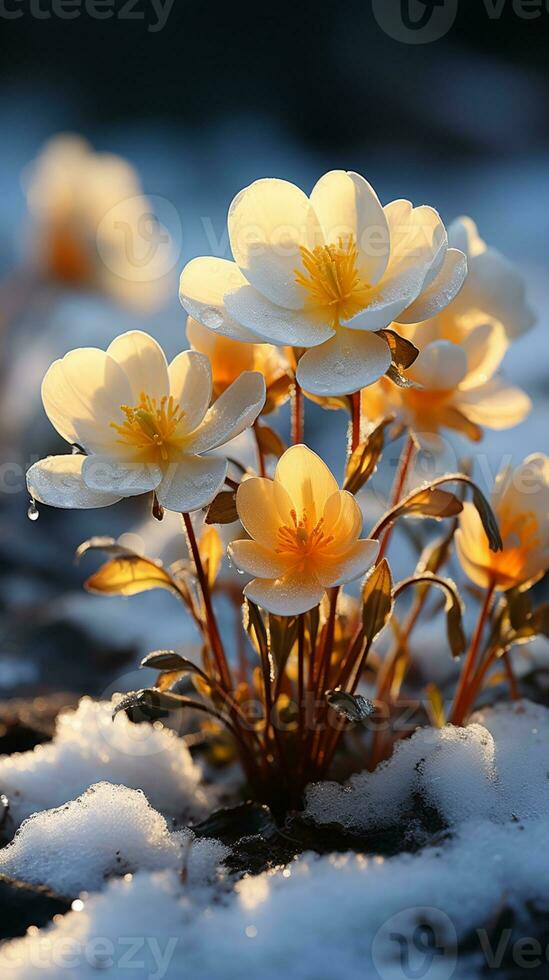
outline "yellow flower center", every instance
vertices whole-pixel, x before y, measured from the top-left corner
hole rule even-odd
[[[358,269],[358,252],[353,236],[349,236],[345,242],[340,236],[337,245],[318,246],[311,250],[300,246],[305,273],[295,269],[295,281],[307,290],[312,308],[329,308],[331,315],[332,325],[337,326],[342,320],[346,321],[366,307],[371,291],[371,285],[361,278]]]
[[[508,507],[501,507],[498,513],[501,534],[504,546],[502,551],[497,553],[491,553],[491,568],[498,584],[508,587],[524,581],[529,556],[540,544],[539,527],[536,515],[532,512],[512,513]]]
[[[311,558],[322,550],[334,540],[333,535],[326,535],[323,529],[324,520],[322,517],[314,526],[306,513],[298,520],[296,510],[291,511],[292,525],[282,525],[278,531],[278,546],[275,553],[294,559],[297,567],[304,569]]]
[[[122,424],[111,422],[110,426],[120,434],[119,443],[138,450],[141,458],[147,462],[164,462],[169,459],[171,451],[181,449],[184,439],[183,435],[177,435],[178,428],[185,414],[171,396],[164,396],[159,402],[142,392],[139,404],[134,407],[123,405],[119,406],[126,419]]]

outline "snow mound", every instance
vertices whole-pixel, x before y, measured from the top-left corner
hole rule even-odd
[[[327,782],[310,787],[307,794],[306,815],[318,824],[338,824],[350,831],[358,833],[398,824],[406,813],[413,813],[418,795],[428,807],[434,807],[448,826],[456,826],[465,821],[484,818],[497,822],[538,818],[549,813],[549,765],[547,754],[549,735],[549,708],[524,701],[513,704],[504,703],[475,715],[465,730],[449,725],[440,730],[421,728],[409,739],[398,743],[392,758],[371,773],[366,772],[353,776],[345,786]]]
[[[207,801],[204,790],[199,786],[201,774],[183,740],[160,724],[134,724],[121,712],[112,720],[113,702],[96,702],[85,696],[76,709],[61,713],[58,718],[53,742],[35,747],[32,751],[0,757],[0,791],[8,796],[10,803],[10,815],[16,825],[33,813],[55,807],[74,799],[95,783],[105,781],[142,790],[152,806],[167,816],[187,819],[199,817],[205,812]]]
[[[84,890],[99,890],[107,878],[131,873],[139,869],[153,870],[171,868],[181,870],[185,865],[190,879],[206,881],[211,876],[216,866],[228,853],[228,849],[214,840],[195,841],[190,831],[170,832],[164,817],[151,807],[141,791],[99,782],[78,798],[58,808],[38,813],[23,822],[13,841],[0,852],[0,873],[31,884],[46,885],[61,895],[73,896]]]
[[[485,820],[473,822],[446,844],[415,854],[386,859],[356,855],[303,856],[286,868],[242,880],[224,900],[199,901],[193,888],[182,884],[175,872],[138,873],[130,880],[111,881],[102,893],[82,898],[78,911],[70,912],[45,930],[37,930],[0,948],[0,971],[15,980],[58,980],[61,974],[69,980],[95,980],[99,967],[107,980],[119,980],[125,966],[135,965],[132,975],[147,980],[237,980],[247,975],[257,980],[323,980],[334,976],[399,980],[408,975],[434,980],[478,980],[490,954],[498,955],[498,942],[492,938],[484,952],[474,930],[489,926],[504,903],[520,910],[527,899],[543,904],[549,902],[549,851],[546,846],[548,820],[502,826]],[[427,922],[432,932],[429,948],[417,941],[418,922]],[[470,950],[456,968],[457,945],[463,940],[470,940]],[[425,962],[426,952],[437,953],[431,965]],[[403,969],[403,949],[409,957]]]

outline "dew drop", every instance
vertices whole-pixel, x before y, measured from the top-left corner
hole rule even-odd
[[[39,512],[34,499],[31,499],[28,509],[27,514],[29,520],[34,521],[38,520],[39,516]]]

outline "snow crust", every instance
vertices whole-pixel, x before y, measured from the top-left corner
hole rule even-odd
[[[127,874],[139,869],[152,870],[170,868],[181,870],[186,863],[186,851],[190,851],[188,874],[196,880],[208,878],[228,851],[223,845],[207,840],[194,841],[191,831],[170,832],[165,818],[152,808],[141,791],[102,782],[91,787],[80,797],[58,808],[34,814],[22,824],[13,841],[0,851],[0,873],[35,885],[46,885],[59,894],[73,897],[83,890],[99,890],[110,876]]]
[[[353,776],[346,786],[328,782],[310,786],[307,796],[306,815],[319,824],[338,823],[352,832],[358,833],[398,824],[407,811],[413,812],[418,794],[427,805],[436,809],[447,825],[456,826],[468,820],[485,818],[500,823],[515,820],[537,819],[549,815],[549,759],[546,751],[549,740],[549,709],[525,701],[514,704],[503,703],[476,714],[466,729],[447,726],[441,730],[421,728],[410,738],[398,744],[391,759],[371,773],[366,772]]]
[[[52,743],[36,746],[32,751],[0,757],[0,791],[6,794],[10,802],[10,817],[17,826],[32,813],[53,808],[76,798],[95,783],[105,781],[142,790],[152,806],[167,816],[187,819],[199,817],[205,813],[207,797],[200,785],[201,771],[194,762],[184,741],[175,734],[160,725],[134,724],[121,712],[112,721],[112,713],[115,702],[96,702],[85,696],[76,709],[61,713],[57,720],[56,731]]]

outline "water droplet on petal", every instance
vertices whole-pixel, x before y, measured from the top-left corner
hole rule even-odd
[[[39,516],[39,512],[34,499],[31,499],[28,509],[27,514],[29,520],[34,521],[38,520]]]

